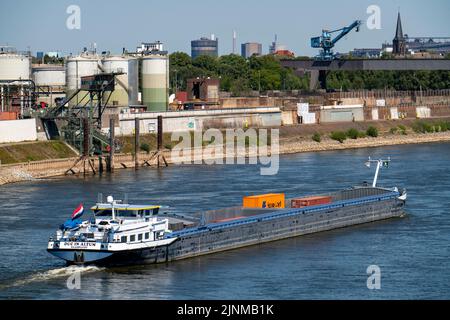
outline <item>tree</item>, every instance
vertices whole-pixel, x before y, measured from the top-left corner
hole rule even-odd
[[[194,66],[205,71],[206,74],[207,72],[209,76],[216,75],[217,75],[218,67],[218,63],[217,58],[210,56],[204,55],[200,55],[193,60],[193,66]]]

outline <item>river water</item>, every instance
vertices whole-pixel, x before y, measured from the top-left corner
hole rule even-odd
[[[437,143],[329,152],[308,153],[280,156],[280,172],[275,176],[260,176],[260,167],[248,165],[196,166],[173,166],[165,169],[119,170],[111,175],[83,178],[60,178],[0,186],[0,299],[7,299],[450,299],[450,143]],[[69,267],[46,252],[47,239],[81,201],[88,207],[96,201],[98,193],[111,194],[118,198],[127,193],[131,203],[155,203],[171,206],[177,213],[191,213],[203,210],[239,205],[242,195],[271,192],[285,192],[287,197],[336,190],[373,179],[373,169],[365,168],[364,163],[368,156],[377,157],[391,156],[393,161],[390,167],[381,172],[379,184],[389,186],[407,187],[408,192],[407,217],[279,241],[167,264],[110,269]],[[367,286],[367,268],[371,265],[378,265],[381,271],[381,290],[369,290]],[[67,279],[81,270],[80,289],[71,290],[67,289]]]

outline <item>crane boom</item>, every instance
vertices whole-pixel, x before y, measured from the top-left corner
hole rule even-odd
[[[322,36],[318,37],[311,38],[311,47],[316,48],[322,48],[321,52],[317,58],[321,60],[331,60],[335,58],[335,56],[332,50],[336,43],[349,33],[356,28],[356,32],[359,32],[359,28],[362,23],[360,20],[356,20],[350,25],[346,27],[336,30],[332,31],[324,30],[322,32]],[[340,32],[333,40],[332,38],[332,33]]]

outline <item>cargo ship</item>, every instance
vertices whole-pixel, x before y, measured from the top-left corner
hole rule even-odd
[[[74,213],[74,217],[64,223],[48,243],[47,251],[71,264],[110,266],[161,263],[199,256],[277,240],[373,222],[403,216],[407,195],[406,190],[399,191],[398,187],[390,188],[377,187],[378,174],[381,168],[389,165],[390,160],[368,160],[367,165],[376,164],[376,172],[372,186],[366,184],[331,193],[290,199],[285,199],[284,194],[269,194],[244,197],[242,206],[204,212],[198,215],[186,216],[161,211],[165,207],[150,205],[132,205],[115,200],[109,195],[105,204],[101,201],[91,208],[94,215],[88,222],[77,219],[82,209],[78,208]]]

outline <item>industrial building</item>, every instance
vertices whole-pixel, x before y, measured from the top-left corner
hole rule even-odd
[[[66,83],[66,74],[65,69],[63,65],[57,65],[48,64],[44,65],[32,65],[32,78],[36,86],[37,104],[53,107],[56,99],[61,99],[65,97]]]
[[[287,46],[283,45],[279,43],[278,42],[278,37],[276,34],[274,40],[269,47],[269,54],[276,54],[277,51],[283,51],[288,50]]]
[[[162,42],[158,41],[150,43],[145,42],[141,43],[141,46],[137,47],[136,50],[137,53],[150,52],[160,52],[164,51],[163,44]]]
[[[191,57],[194,59],[199,56],[204,55],[214,57],[218,57],[218,38],[217,38],[213,35],[212,34],[210,38],[203,37],[198,40],[195,40],[191,41]]]
[[[245,59],[252,57],[253,55],[260,56],[262,55],[262,44],[258,43],[245,43],[241,45],[241,54]]]
[[[188,100],[192,101],[195,100],[200,100],[205,102],[218,103],[219,97],[220,79],[214,78],[202,78],[198,77],[200,78],[188,79],[187,84],[187,90]]]
[[[107,54],[99,55],[94,52],[84,52],[77,56],[71,56],[66,59],[67,97],[68,99],[81,88],[81,78],[86,76],[97,75],[103,73],[115,73],[115,90],[103,96],[103,104],[110,106],[123,107],[136,106],[140,104],[144,105],[150,111],[166,111],[168,106],[169,74],[169,58],[166,51],[159,51],[163,48],[161,42],[154,43],[144,43],[139,47],[136,53],[125,53],[121,55],[113,55]],[[69,106],[80,105],[86,105],[90,98],[84,90],[78,92],[74,98],[69,101]]]
[[[350,51],[350,55],[354,57],[363,58],[379,58],[382,56],[383,50],[384,49],[374,48],[356,48],[352,51]]]
[[[9,112],[11,118],[16,118],[23,113],[25,109],[34,105],[35,101],[34,97],[35,85],[31,78],[31,53],[19,52],[14,48],[8,46],[0,47],[0,112]]]

